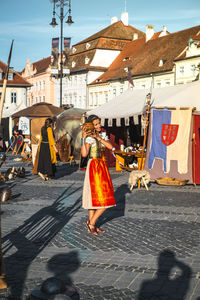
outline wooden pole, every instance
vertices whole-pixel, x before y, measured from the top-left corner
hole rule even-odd
[[[12,40],[10,51],[8,59],[7,67],[3,83],[2,93],[1,97],[0,108],[0,127],[1,125],[2,119],[3,107],[5,99],[6,88],[7,84],[8,76],[10,65],[11,58],[13,45],[14,40]],[[1,289],[5,289],[7,288],[5,268],[4,265],[2,251],[2,242],[1,235],[2,237],[1,226],[1,219],[0,220],[0,264],[1,262],[0,271],[0,291]],[[1,210],[1,201],[0,203],[0,212]],[[0,217],[1,218],[1,215]]]
[[[5,96],[7,83],[9,71],[11,58],[13,45],[14,40],[12,40],[10,51],[8,59],[7,67],[3,83],[2,93],[1,97],[0,106],[0,124],[1,126],[2,119],[3,107],[5,99]]]
[[[151,93],[150,93],[146,96],[147,98],[147,107],[145,121],[145,129],[143,143],[141,155],[141,158],[138,165],[138,170],[142,170],[143,168],[144,157],[144,153],[147,137],[147,133],[149,120],[149,116],[151,107]],[[141,181],[139,179],[138,181],[138,189],[140,189],[140,185]]]

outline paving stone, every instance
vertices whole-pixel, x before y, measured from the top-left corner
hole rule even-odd
[[[159,259],[167,248],[173,253],[175,260],[168,261],[164,259],[166,266],[174,265],[179,261],[191,268],[192,273],[189,279],[189,285],[187,289],[185,299],[197,300],[200,290],[200,261],[199,257],[200,235],[200,186],[187,185],[183,187],[166,187],[151,183],[148,192],[142,187],[139,191],[136,187],[131,193],[128,184],[129,173],[117,173],[114,169],[110,169],[111,177],[113,181],[117,206],[108,210],[100,217],[99,224],[106,230],[106,234],[96,237],[87,233],[84,223],[88,216],[88,212],[81,207],[82,188],[85,173],[77,169],[79,165],[71,167],[67,164],[59,163],[57,169],[56,179],[48,182],[43,182],[39,176],[32,175],[30,166],[26,166],[26,178],[13,180],[6,183],[0,182],[1,186],[9,185],[12,189],[12,199],[2,205],[1,221],[2,225],[2,246],[7,278],[8,290],[0,295],[0,299],[7,299],[9,294],[9,300],[23,300],[30,298],[32,289],[39,288],[44,280],[52,276],[63,276],[75,285],[79,292],[80,300],[85,299],[115,299],[132,300],[136,299],[142,283],[146,281],[157,282]],[[12,165],[24,167],[25,163],[14,161],[10,156],[2,171]],[[181,270],[173,271],[170,278],[175,278],[181,274]],[[176,284],[177,290],[185,287],[183,280]],[[159,279],[166,276],[165,269]]]

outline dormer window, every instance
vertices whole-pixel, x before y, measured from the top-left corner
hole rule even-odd
[[[77,49],[74,47],[73,46],[72,51],[73,54],[76,53]]]
[[[90,43],[86,43],[86,49],[88,50],[90,47],[91,46]]]
[[[130,59],[130,57],[126,57],[122,60],[125,61],[131,60]]]
[[[8,76],[8,80],[13,80],[13,74],[12,70],[9,70]]]
[[[85,59],[85,64],[88,64],[90,60],[87,56]]]
[[[73,69],[76,65],[76,62],[74,61],[72,61],[72,67]]]

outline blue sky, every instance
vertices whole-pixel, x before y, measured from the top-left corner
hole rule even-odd
[[[64,25],[64,36],[72,38],[72,45],[110,25],[111,17],[116,16],[119,20],[126,5],[126,10],[129,15],[129,24],[145,32],[145,25],[149,24],[155,26],[155,31],[160,31],[165,24],[169,32],[174,32],[195,26],[200,25],[200,0],[139,0],[102,0],[98,1],[94,0],[71,0],[72,6],[72,17],[75,23],[72,26]],[[34,62],[50,55],[51,53],[51,38],[60,36],[60,25],[53,29],[49,24],[51,22],[53,6],[50,0],[0,0],[0,60],[7,63],[9,51],[12,39],[14,39],[13,51],[11,63],[15,70],[20,71],[24,68],[28,57]],[[59,17],[56,22],[60,24]],[[67,11],[67,7],[65,7],[65,12]]]

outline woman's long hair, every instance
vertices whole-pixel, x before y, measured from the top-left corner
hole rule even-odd
[[[86,123],[87,121],[88,123],[91,122],[91,123],[95,120],[99,119],[100,121],[100,118],[96,115],[90,115],[87,119]]]
[[[53,122],[51,118],[47,118],[45,121],[45,123],[43,127],[41,129],[41,134],[43,139],[48,139],[47,128],[51,126]]]

